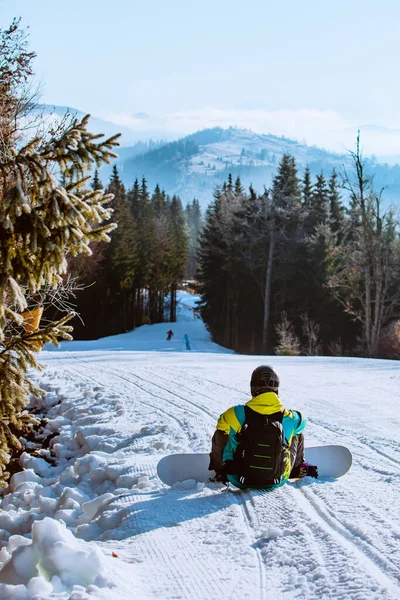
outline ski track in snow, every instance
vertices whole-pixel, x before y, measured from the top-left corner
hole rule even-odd
[[[342,521],[335,515],[334,511],[330,510],[316,494],[301,486],[303,496],[302,500],[296,499],[308,514],[315,513],[312,516],[315,522],[321,519],[321,523],[327,530],[330,528],[342,537],[342,543],[346,545],[345,540],[349,541],[352,545],[351,549],[363,555],[363,559],[367,558],[369,563],[369,569],[382,584],[395,592],[396,588],[386,574],[390,574],[395,580],[400,580],[399,568],[397,564],[377,550],[365,534],[355,526]],[[308,502],[308,507],[304,501],[305,498]],[[390,550],[394,551],[395,547]]]
[[[193,317],[194,297],[185,296],[182,321],[174,324],[175,341],[165,342],[165,324],[144,327],[123,336],[68,346],[68,352],[47,352],[42,355],[47,367],[40,380],[71,405],[58,419],[71,419],[71,458],[66,436],[59,450],[77,479],[65,475],[64,491],[75,485],[95,499],[105,493],[90,517],[76,501],[68,516],[68,504],[60,507],[58,518],[72,519],[68,526],[76,536],[101,548],[110,564],[114,587],[108,587],[105,581],[98,586],[74,587],[72,592],[44,594],[10,592],[9,600],[85,600],[92,597],[102,600],[204,600],[212,598],[243,600],[400,600],[400,506],[398,488],[400,469],[400,451],[397,439],[400,426],[396,397],[400,388],[400,363],[346,358],[304,357],[258,357],[234,355],[211,343],[203,324]],[[249,377],[254,367],[262,363],[273,364],[281,375],[281,398],[287,407],[302,411],[309,419],[306,434],[307,445],[344,444],[353,452],[353,466],[349,473],[338,481],[301,480],[270,492],[237,490],[216,484],[185,482],[169,488],[161,483],[156,474],[157,462],[165,455],[177,452],[208,452],[218,416],[230,406],[249,400]],[[30,490],[34,483],[24,482],[27,492],[18,493],[15,506],[46,509],[53,497],[36,498]],[[6,533],[30,534],[30,521],[15,513],[22,524]],[[196,352],[184,352],[181,339],[187,332]],[[7,524],[6,507],[0,515]],[[95,462],[88,474],[89,459]],[[14,508],[12,495],[8,507]]]
[[[63,365],[65,369],[77,373],[81,376],[92,379],[96,384],[104,385],[104,379],[109,381],[108,387],[117,392],[117,387],[110,384],[112,377],[139,388],[147,394],[162,399],[170,410],[163,409],[150,403],[150,405],[168,417],[177,421],[179,425],[183,426],[183,421],[169,411],[177,409],[186,413],[190,412],[197,419],[200,414],[209,418],[213,430],[215,425],[216,417],[212,412],[179,394],[171,392],[167,388],[136,374],[130,372],[128,376],[120,374],[121,370],[115,366],[111,369],[102,366],[101,371],[94,377],[93,368],[84,361],[84,367],[67,364]],[[179,569],[179,578],[170,564],[170,550],[167,545],[161,552],[159,541],[156,549],[147,547],[145,551],[148,555],[150,562],[154,562],[157,573],[161,558],[164,554],[168,559],[167,563],[168,571],[179,583],[181,579],[191,583],[193,572],[198,572],[199,576],[210,581],[210,573],[214,571],[215,581],[220,582],[220,566],[215,568],[216,563],[214,554],[204,560],[204,565],[199,565],[197,559],[192,565],[186,554],[184,565],[188,564],[186,578],[182,572],[182,566],[180,560],[174,569]],[[129,532],[136,531],[146,532],[148,525],[146,519],[141,519],[137,512],[137,504],[143,499],[137,496],[125,495],[107,506],[107,510],[111,512],[118,511],[122,512]],[[266,590],[265,581],[265,570],[260,557],[258,548],[254,546],[253,552],[257,558],[257,565],[258,573],[255,578],[260,582],[256,597],[263,599]],[[250,547],[254,542],[252,535],[251,518],[245,502],[238,501],[237,505],[241,508],[241,518],[244,524]],[[215,596],[230,597],[226,595],[228,585],[232,585],[228,577],[218,585],[208,585],[209,594],[215,586]],[[194,590],[187,585],[182,597],[204,598],[203,590]],[[150,386],[150,390],[139,384],[134,379],[142,381]],[[166,526],[171,527],[175,525],[173,518],[169,522],[167,518]],[[183,401],[183,405],[171,400],[169,396]],[[189,426],[196,432],[196,423],[190,422]],[[180,582],[179,589],[174,591],[174,596],[182,591]],[[232,571],[237,569],[237,564],[232,564]],[[164,501],[162,497],[158,514]],[[188,404],[198,410],[187,408]],[[185,521],[180,526],[188,527]],[[238,597],[246,597],[246,593],[243,589],[243,596]],[[151,388],[158,391],[157,395]],[[199,430],[203,429],[199,423]],[[207,548],[207,555],[211,554]],[[117,535],[122,534],[120,529]],[[219,528],[224,528],[223,523]],[[119,517],[115,521],[120,522]],[[218,488],[217,494],[221,493]],[[232,591],[233,597],[236,592]],[[242,535],[243,531],[237,534]],[[168,509],[163,516],[168,513]]]
[[[392,481],[398,474],[396,455],[390,454],[392,441],[388,435],[381,443],[388,451],[377,448],[378,439],[369,440],[366,435],[356,436],[349,420],[344,428],[336,428],[323,420],[324,409],[319,408],[310,418],[309,428],[313,435],[312,443],[343,443],[351,448],[354,458],[353,468],[347,476],[335,482],[299,481],[272,492],[248,491],[223,491],[220,486],[199,484],[191,490],[169,489],[158,482],[156,490],[142,493],[126,493],[113,499],[103,508],[100,517],[118,525],[105,531],[96,541],[105,547],[116,548],[123,561],[140,565],[147,588],[145,597],[156,598],[291,598],[345,600],[397,600],[400,596],[400,529],[394,529],[395,508],[386,512],[380,506],[391,499],[396,507],[397,486],[393,488]],[[177,451],[207,451],[216,420],[221,412],[230,405],[243,402],[247,394],[239,385],[213,381],[207,375],[211,363],[197,354],[195,375],[189,361],[185,371],[177,356],[176,369],[170,355],[165,366],[150,366],[137,355],[130,360],[95,360],[80,352],[74,355],[55,355],[48,363],[57,362],[57,370],[72,373],[77,382],[90,381],[117,396],[124,406],[123,414],[112,422],[115,429],[128,438],[133,436],[140,424],[162,420],[167,429],[160,437],[168,437]],[[140,470],[147,469],[154,483],[156,465],[165,448],[161,442],[156,455],[140,461]],[[366,486],[380,482],[375,491],[378,502],[373,502]],[[134,444],[134,449],[143,459],[142,449]],[[247,373],[247,360],[240,368]],[[365,478],[358,484],[357,477]]]

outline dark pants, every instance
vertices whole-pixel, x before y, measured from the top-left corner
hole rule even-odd
[[[305,460],[304,451],[304,435],[305,434],[301,433],[293,437],[289,448],[290,454],[291,471],[302,464]]]
[[[215,470],[217,474],[221,472],[223,468],[223,462],[222,458],[224,449],[229,438],[229,436],[220,430],[216,430],[213,436],[212,441],[212,447],[210,455],[210,459],[209,470]]]
[[[210,455],[210,459],[209,470],[215,470],[217,474],[221,472],[223,468],[223,460],[222,458],[224,449],[229,438],[229,436],[220,430],[216,430],[212,439],[212,447]],[[290,456],[291,470],[292,470],[300,465],[304,462],[304,434],[301,433],[293,437],[289,448]]]

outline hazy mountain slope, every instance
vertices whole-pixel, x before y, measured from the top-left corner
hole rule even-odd
[[[122,134],[118,151],[119,158],[116,162],[125,185],[130,188],[136,178],[146,177],[151,190],[157,183],[171,195],[178,194],[185,203],[197,198],[204,209],[210,203],[216,186],[221,185],[230,172],[235,179],[239,175],[245,188],[251,184],[259,192],[270,185],[278,164],[283,154],[287,152],[296,158],[300,177],[307,163],[313,175],[323,171],[328,179],[334,167],[339,173],[345,165],[350,166],[349,155],[338,154],[286,138],[268,134],[258,134],[248,130],[235,128],[223,129],[219,127],[202,130],[170,143],[171,133],[159,131],[157,142],[154,129],[135,131],[95,117],[91,117],[89,127],[95,133],[101,133],[108,137],[118,133]],[[379,192],[384,188],[383,200],[385,204],[393,203],[397,205],[400,194],[400,165],[380,164],[373,160],[369,160],[369,169],[374,178],[375,189]],[[37,111],[43,115],[49,124],[54,119],[62,119],[66,113],[82,118],[86,112],[64,106],[38,105]],[[104,184],[108,183],[113,165],[106,165],[101,169],[100,176]]]
[[[96,134],[103,134],[107,137],[120,133],[121,134],[120,143],[120,154],[124,155],[125,148],[143,142],[160,138],[165,139],[171,139],[169,135],[162,135],[161,130],[157,136],[155,132],[137,131],[128,128],[106,120],[91,116],[89,123],[89,129]],[[42,104],[37,106],[34,112],[39,112],[48,120],[56,119],[61,120],[67,113],[80,119],[84,117],[88,113],[72,107]],[[135,154],[130,147],[129,156]],[[141,148],[142,152],[147,151],[145,147]]]
[[[225,129],[216,128],[203,130],[139,156],[126,157],[120,158],[118,164],[123,181],[128,187],[132,186],[134,179],[145,176],[151,190],[158,182],[169,194],[178,194],[185,203],[197,197],[204,209],[211,200],[216,186],[221,185],[230,172],[235,179],[239,175],[245,187],[251,184],[259,192],[270,185],[278,164],[284,153],[292,154],[296,159],[300,176],[307,164],[314,176],[322,171],[328,179],[334,167],[339,173],[345,164],[347,169],[352,165],[349,156],[336,154],[314,146],[311,147],[287,138],[255,133],[251,131],[234,128]],[[385,186],[385,199],[393,201],[400,192],[400,166],[391,167],[370,162],[371,171],[375,176],[375,183],[378,190]]]

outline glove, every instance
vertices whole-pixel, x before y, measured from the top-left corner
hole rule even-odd
[[[312,465],[306,462],[300,465],[300,469],[299,476],[301,478],[307,476],[313,477],[314,478],[318,478],[318,470],[317,466]]]
[[[216,472],[215,476],[211,477],[210,478],[208,481],[211,482],[227,484],[228,482],[227,476],[224,470],[223,468],[223,470]]]

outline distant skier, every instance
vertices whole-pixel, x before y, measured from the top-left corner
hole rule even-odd
[[[167,336],[166,340],[169,341],[171,340],[174,335],[173,331],[171,329],[167,332]]]
[[[262,365],[253,370],[250,383],[252,398],[244,405],[238,405],[230,408],[221,415],[217,423],[217,429],[212,439],[209,470],[216,470],[215,481],[230,482],[240,488],[254,487],[259,488],[271,488],[281,486],[289,477],[318,476],[316,467],[305,462],[304,453],[304,434],[302,433],[307,421],[302,416],[300,412],[284,408],[278,396],[279,378],[273,367]]]
[[[191,350],[191,348],[189,338],[187,334],[185,332],[184,338],[183,338],[185,343],[186,349],[187,350]]]

